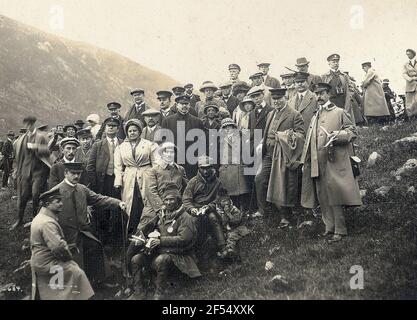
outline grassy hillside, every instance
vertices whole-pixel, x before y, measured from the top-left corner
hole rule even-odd
[[[413,149],[398,151],[390,144],[395,140],[409,135],[417,131],[416,123],[407,123],[392,126],[386,131],[382,131],[380,126],[372,126],[360,129],[360,137],[357,141],[359,155],[365,162],[371,152],[376,151],[382,155],[382,159],[372,168],[362,167],[362,174],[360,180],[360,188],[368,190],[364,200],[364,206],[356,209],[350,209],[347,214],[347,221],[349,236],[339,243],[329,244],[318,235],[324,231],[322,220],[312,215],[296,211],[298,221],[312,220],[312,226],[282,230],[275,227],[279,221],[270,221],[255,220],[250,225],[252,233],[241,242],[243,263],[218,274],[223,268],[219,265],[206,266],[206,275],[198,281],[189,281],[173,282],[174,288],[171,297],[175,299],[417,299],[417,256],[416,221],[417,203],[415,195],[407,193],[408,187],[416,184],[417,170],[398,182],[389,172],[395,170],[411,158],[417,158],[417,150]],[[11,224],[15,203],[10,200],[10,190],[0,196],[3,204],[0,213],[0,234],[2,246],[0,257],[0,284],[14,281],[27,289],[31,277],[20,273],[13,276],[12,272],[21,262],[29,257],[29,252],[22,253],[21,248],[23,239],[28,236],[28,230],[11,233],[6,228]],[[349,284],[352,275],[348,272],[353,265],[361,265],[364,270],[364,290],[351,290]],[[287,279],[288,285],[284,288],[267,284],[274,275],[281,275]],[[374,195],[373,190],[384,185],[391,187],[389,194],[385,197]],[[103,293],[99,293],[101,298],[112,299],[117,289]],[[264,265],[268,261],[274,262],[274,268],[270,271],[265,271]]]

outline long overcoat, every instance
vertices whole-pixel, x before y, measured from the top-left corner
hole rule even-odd
[[[390,114],[386,101],[382,86],[382,83],[379,77],[376,73],[374,69],[369,69],[366,74],[365,78],[363,81],[362,86],[364,93],[364,116],[389,116]]]
[[[121,199],[125,202],[127,207],[126,212],[130,216],[133,200],[135,183],[137,182],[139,188],[140,196],[145,204],[146,200],[145,193],[145,172],[151,169],[153,163],[155,163],[155,152],[158,147],[159,146],[155,143],[145,139],[141,139],[134,149],[127,138],[123,143],[116,147],[114,160],[115,170],[115,177],[114,186],[122,186],[122,194]]]
[[[353,154],[352,149],[352,142],[356,137],[356,127],[352,122],[349,114],[342,109],[331,103],[328,107],[324,108],[313,117],[308,130],[301,160],[304,165],[303,170],[301,201],[302,207],[313,208],[317,207],[318,203],[317,193],[315,183],[315,178],[324,179],[326,188],[324,192],[327,193],[330,206],[342,205],[351,206],[357,206],[362,204],[357,180],[353,175],[350,157]],[[329,133],[341,130],[337,137],[338,142],[333,145],[330,149],[325,147],[329,140],[323,128]]]
[[[403,65],[403,69],[402,76],[406,80],[405,93],[406,97],[405,102],[406,112],[408,116],[412,116],[417,114],[417,62],[413,66],[410,61]]]

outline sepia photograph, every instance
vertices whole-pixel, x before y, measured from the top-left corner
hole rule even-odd
[[[259,303],[279,303],[277,300],[417,300],[417,0],[284,1],[280,0],[0,0],[0,300],[92,300],[141,301],[139,307],[165,319],[233,316],[262,319]]]

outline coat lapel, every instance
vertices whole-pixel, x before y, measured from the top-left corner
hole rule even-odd
[[[256,121],[256,125],[257,125],[261,122],[260,121],[264,119],[268,114],[269,109],[268,106],[265,106],[261,111],[259,115],[259,116]]]
[[[307,92],[303,99],[301,103],[298,111],[301,113],[307,106],[309,106],[313,98],[312,94],[311,92]]]
[[[280,125],[286,118],[290,111],[289,108],[288,103],[287,105],[284,110],[283,110],[279,119],[278,118],[277,127],[278,129],[276,130],[279,130]]]

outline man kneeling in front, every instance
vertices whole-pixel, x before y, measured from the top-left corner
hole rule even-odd
[[[147,269],[151,268],[156,274],[154,299],[158,300],[162,299],[166,296],[167,280],[169,273],[177,269],[191,278],[195,278],[201,276],[200,272],[195,262],[193,248],[197,235],[197,231],[193,219],[185,210],[182,204],[180,192],[175,184],[168,184],[163,193],[163,209],[158,211],[158,215],[143,229],[138,230],[137,237],[143,239],[146,244],[141,247],[141,241],[133,241],[130,246],[128,252],[128,257],[133,255],[131,262],[131,271],[134,277],[134,294],[129,298],[134,300],[145,299],[145,294],[143,280],[143,268]],[[147,230],[154,230],[146,235]]]

